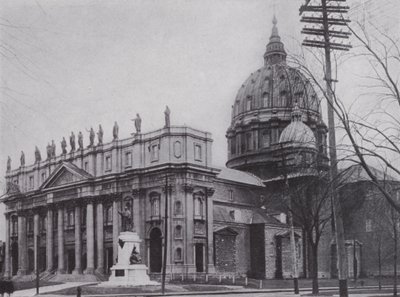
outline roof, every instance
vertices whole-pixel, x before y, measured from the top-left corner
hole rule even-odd
[[[217,168],[221,170],[217,176],[217,178],[229,181],[245,184],[257,186],[264,187],[264,185],[261,179],[254,175],[250,173],[237,170],[224,167]]]
[[[345,183],[351,183],[363,181],[371,181],[371,179],[365,170],[361,165],[357,164],[346,168],[341,169],[342,179],[343,179]],[[369,168],[379,181],[393,181],[400,182],[400,180],[383,171],[371,166]]]

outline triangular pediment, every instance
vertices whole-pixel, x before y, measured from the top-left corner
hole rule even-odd
[[[44,189],[62,186],[65,185],[77,183],[88,180],[93,177],[92,175],[72,164],[71,163],[63,162],[60,166],[55,169],[42,185],[41,188]]]

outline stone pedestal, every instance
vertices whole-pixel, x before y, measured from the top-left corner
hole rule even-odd
[[[118,259],[115,265],[111,267],[111,275],[108,282],[102,283],[102,285],[113,286],[128,286],[157,285],[157,282],[151,281],[147,273],[147,269],[146,265],[140,263],[138,264],[130,264],[130,259],[133,248],[136,247],[136,250],[140,256],[140,244],[141,240],[136,232],[121,232],[118,238]]]

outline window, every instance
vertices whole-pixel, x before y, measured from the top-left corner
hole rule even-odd
[[[197,144],[194,145],[195,160],[200,161],[202,160],[202,150],[201,145]]]
[[[73,227],[75,225],[74,218],[74,210],[68,210],[67,215],[67,226],[69,227]]]
[[[87,171],[89,170],[89,163],[86,161],[84,164],[84,170]]]
[[[246,149],[247,151],[251,151],[252,149],[252,137],[251,133],[247,133],[246,136]]]
[[[29,189],[33,189],[34,187],[34,176],[30,176],[29,179]]]
[[[263,107],[270,107],[270,98],[269,93],[264,93],[263,96]]]
[[[112,167],[112,161],[111,156],[106,156],[106,164],[105,168],[106,168],[105,170],[107,171],[111,171]]]
[[[28,234],[32,234],[34,230],[33,231],[34,227],[34,222],[32,217],[29,217],[28,220],[27,228]]]
[[[181,201],[176,201],[175,204],[175,214],[178,215],[182,214],[182,205]]]
[[[247,98],[246,110],[249,111],[251,110],[252,104],[252,98],[250,97]]]
[[[45,216],[41,216],[40,219],[39,224],[39,228],[41,232],[45,232],[46,230],[47,217]]]
[[[18,179],[16,179],[12,182],[16,185],[18,185]]]
[[[155,144],[151,146],[151,162],[156,161],[158,161],[159,157],[159,145],[157,144]]]
[[[203,217],[204,213],[204,205],[203,198],[198,196],[195,196],[194,202],[195,212],[195,216],[198,217]]]
[[[113,219],[113,209],[112,205],[108,205],[110,206],[106,206],[105,211],[105,216],[104,214],[105,219],[104,222],[105,220],[105,225],[112,225]]]
[[[175,239],[181,239],[182,237],[182,226],[178,225],[175,228],[175,233],[174,235]]]
[[[125,167],[131,167],[132,165],[132,154],[131,152],[127,152],[125,155]]]
[[[41,175],[41,181],[44,182],[45,181],[47,176],[46,173],[47,172],[43,172]]]
[[[285,91],[281,91],[280,94],[280,106],[284,106],[283,107],[287,106],[287,92]]]
[[[13,216],[11,220],[12,224],[11,222],[12,228],[12,234],[15,235],[17,234],[18,230],[18,220],[17,216]]]
[[[270,146],[271,139],[270,138],[270,131],[268,130],[264,130],[262,133],[262,147],[264,147],[265,148]]]
[[[175,251],[175,261],[182,261],[182,250],[181,248],[177,248]]]
[[[151,216],[154,217],[159,216],[160,214],[160,195],[158,193],[154,193],[156,194],[151,195],[150,202],[151,200]]]
[[[229,211],[229,215],[232,220],[234,221],[235,219],[235,212],[236,211],[233,210]]]
[[[366,232],[372,232],[372,220],[370,219],[366,219],[365,225],[366,223]]]
[[[229,200],[231,201],[235,200],[233,198],[233,191],[231,188],[229,191]]]
[[[234,136],[230,139],[231,147],[231,154],[236,154],[236,137]]]

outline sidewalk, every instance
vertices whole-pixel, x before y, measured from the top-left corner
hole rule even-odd
[[[44,293],[53,292],[64,289],[93,284],[95,284],[98,282],[70,282],[68,283],[60,284],[52,286],[48,286],[40,287],[39,292],[40,294]],[[30,288],[32,289],[19,290],[14,292],[11,296],[14,297],[31,297],[36,295],[36,288]]]

